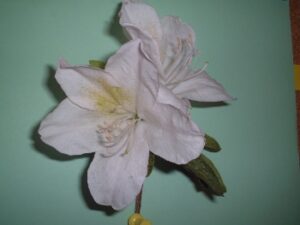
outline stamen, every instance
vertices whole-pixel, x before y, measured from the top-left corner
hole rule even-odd
[[[200,71],[196,73],[202,73],[205,69],[206,71],[206,67],[207,68],[209,63],[206,61],[203,66],[200,70]]]
[[[129,116],[131,117],[123,117],[122,119],[118,119],[111,123],[112,124],[108,124],[105,122],[101,125],[97,125],[97,132],[99,136],[100,143],[104,146],[107,147],[111,147],[118,143],[124,136],[137,122],[141,120],[138,116],[137,114],[133,115]]]
[[[194,78],[198,76],[207,68],[209,63],[207,62],[206,61],[202,68],[195,72],[193,73],[196,75],[189,77],[187,77],[187,79],[180,80],[176,82],[169,83],[167,86],[168,88],[172,90],[176,85],[180,83]]]

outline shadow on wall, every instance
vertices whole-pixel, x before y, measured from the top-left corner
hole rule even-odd
[[[127,42],[128,40],[128,39],[124,34],[124,32],[122,28],[119,23],[119,12],[121,8],[122,4],[120,2],[115,9],[113,15],[110,20],[111,22],[105,27],[104,32],[109,35],[120,43],[121,45]]]
[[[229,104],[225,102],[201,102],[191,101],[191,106],[194,108],[205,108],[220,107],[228,106]]]

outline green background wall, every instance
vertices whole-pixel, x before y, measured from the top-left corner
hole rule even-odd
[[[166,165],[156,169],[146,182],[143,203],[143,214],[152,220],[154,225],[180,225],[191,224],[216,225],[295,225],[300,223],[300,181],[299,164],[296,147],[295,114],[288,5],[288,1],[278,0],[151,0],[147,2],[155,7],[161,15],[177,15],[193,27],[197,35],[197,46],[201,53],[194,62],[194,66],[201,67],[205,61],[209,62],[208,72],[225,86],[238,100],[227,106],[193,108],[192,117],[203,129],[217,138],[223,146],[223,151],[217,154],[207,154],[215,163],[220,170],[228,188],[228,192],[225,196],[211,201],[203,194],[196,191],[194,186],[186,176],[177,170],[170,170]],[[125,225],[128,217],[133,212],[133,205],[122,211],[114,214],[92,203],[85,184],[86,169],[90,160],[88,156],[70,158],[59,154],[39,141],[36,129],[40,121],[64,96],[53,78],[54,69],[59,58],[63,57],[73,64],[85,64],[91,58],[104,59],[118,49],[123,39],[115,19],[119,0],[0,0],[0,225],[99,225]]]

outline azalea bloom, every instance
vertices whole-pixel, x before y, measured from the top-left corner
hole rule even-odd
[[[61,61],[55,77],[67,96],[54,111],[49,114],[41,123],[39,131],[42,140],[62,153],[70,155],[78,155],[88,153],[95,153],[88,171],[88,186],[95,201],[100,204],[112,206],[116,210],[122,209],[132,202],[140,191],[146,175],[149,155],[149,151],[167,160],[177,164],[184,164],[198,157],[204,145],[203,135],[194,123],[183,113],[171,105],[176,104],[173,94],[157,82],[157,68],[141,54],[140,39],[129,42],[121,47],[118,52],[108,60],[105,70],[83,66],[71,66]]]
[[[166,16],[160,19],[154,9],[141,1],[133,0],[123,0],[123,4],[120,13],[120,23],[123,27],[131,39],[141,39],[143,43],[142,50],[146,57],[156,65],[160,73],[160,82],[166,86],[170,90],[178,97],[182,99],[188,99],[203,102],[210,102],[227,101],[232,99],[226,92],[222,85],[210,77],[204,69],[193,71],[190,67],[192,59],[195,55],[195,34],[192,28],[188,25],[182,22],[178,17]]]

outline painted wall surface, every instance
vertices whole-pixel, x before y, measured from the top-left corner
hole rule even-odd
[[[197,46],[201,52],[194,62],[194,67],[201,67],[205,61],[209,62],[208,72],[225,86],[228,91],[239,99],[228,106],[216,107],[197,107],[192,110],[192,116],[202,129],[216,137],[223,146],[222,152],[215,154],[207,154],[215,163],[221,172],[229,192],[223,197],[210,200],[203,194],[196,191],[194,186],[186,176],[177,170],[171,170],[166,166],[158,167],[146,182],[143,201],[143,214],[152,220],[154,225],[179,225],[192,224],[217,225],[295,225],[300,223],[300,173],[296,146],[294,93],[288,8],[288,1],[277,0],[150,0],[146,1],[155,7],[161,15],[177,15],[193,27],[197,35]],[[71,64],[86,64],[90,58],[104,59],[118,49],[124,40],[116,20],[119,0],[90,0],[86,1],[74,0],[0,0],[0,170],[0,225],[7,225],[125,225],[128,217],[133,212],[133,205],[119,213],[113,213],[103,207],[95,205],[91,199],[85,182],[89,156],[69,157],[60,154],[40,142],[36,130],[40,121],[64,96],[53,77],[58,58],[65,57]]]

